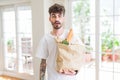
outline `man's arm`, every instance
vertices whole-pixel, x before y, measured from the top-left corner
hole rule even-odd
[[[40,80],[45,80],[45,76],[46,68],[46,59],[42,59],[41,61],[40,68]]]

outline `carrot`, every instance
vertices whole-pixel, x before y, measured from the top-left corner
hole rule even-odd
[[[73,29],[71,28],[66,39],[69,43],[72,38],[73,36]]]

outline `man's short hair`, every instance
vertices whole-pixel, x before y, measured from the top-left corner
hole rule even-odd
[[[49,8],[49,13],[51,16],[51,13],[58,13],[62,14],[62,12],[64,16],[65,14],[65,10],[64,6],[56,3]]]

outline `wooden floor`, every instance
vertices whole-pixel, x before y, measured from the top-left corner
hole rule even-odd
[[[19,79],[17,78],[4,75],[0,75],[0,80],[21,80],[23,79]]]

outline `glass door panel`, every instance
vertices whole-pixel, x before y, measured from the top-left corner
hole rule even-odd
[[[102,77],[100,77],[101,79],[99,80],[118,80],[120,79],[119,75],[120,77],[120,73],[119,66],[120,68],[119,56],[120,52],[119,54],[120,40],[120,34],[118,30],[119,30],[119,8],[118,4],[120,4],[120,3],[116,3],[120,1],[116,0],[99,0],[101,1],[100,6],[100,11],[101,9],[100,16],[100,26],[101,30],[100,28],[101,38],[101,53],[102,51],[101,55],[100,76]],[[118,52],[117,50],[118,48]],[[106,5],[107,4],[109,5]]]
[[[19,61],[20,66],[19,71],[24,73],[24,72],[26,73],[33,74],[33,69],[32,54],[32,20],[31,13],[31,9],[28,5],[27,7],[18,7],[17,11],[18,9],[18,34],[17,32],[18,36],[18,40],[19,44],[18,42],[19,48],[19,52],[20,56]]]
[[[110,15],[108,16],[113,15],[113,7],[114,3],[113,5],[114,1],[113,3],[114,0],[100,0],[100,15],[102,16],[106,16]]]
[[[115,9],[114,12],[115,15],[119,15],[120,17],[120,0],[114,0],[115,5],[113,6],[115,6],[114,9]]]
[[[16,57],[17,59],[16,52],[16,34],[14,33],[16,33],[15,29],[16,31],[15,24],[15,13],[13,8],[6,8],[8,9],[3,9],[3,14],[2,12],[3,18],[2,16],[3,23],[3,27],[4,25],[3,30],[3,32],[4,36],[3,34],[4,40],[4,51],[5,55],[4,53],[5,59],[5,68],[11,70],[16,70],[17,64],[16,65],[17,62]]]
[[[83,80],[95,80],[96,75],[95,75],[96,65],[99,65],[100,69],[98,69],[100,73],[96,73],[97,74],[99,74],[99,77],[97,76],[99,79],[100,80],[119,80],[120,78],[120,57],[120,30],[119,32],[120,18],[119,20],[120,15],[119,0],[100,0],[100,6],[98,5],[96,6],[100,7],[100,13],[99,13],[96,15],[100,14],[99,18],[100,20],[100,27],[99,32],[101,33],[97,34],[95,34],[95,14],[95,4],[92,4],[96,1],[92,0],[71,0],[72,4],[70,5],[72,5],[71,9],[72,13],[72,26],[77,34],[78,34],[86,46],[87,51],[88,50],[86,53],[90,53],[92,56],[91,60],[84,68],[84,72],[82,76],[86,75],[88,77],[86,78],[85,76]],[[94,46],[98,44],[95,44],[96,39],[95,37],[96,35],[98,36],[100,40],[99,41],[101,42],[98,42],[99,50],[101,52],[97,53],[95,52],[96,46]],[[96,59],[95,55],[98,54],[99,54],[99,59]],[[95,60],[99,60],[99,63],[95,64]],[[86,74],[88,73],[92,74],[90,75]],[[88,56],[87,59],[89,59]],[[96,28],[97,30],[97,25]],[[89,54],[85,54],[87,55]]]
[[[22,5],[17,6],[13,6],[3,7],[2,10],[2,22],[3,30],[4,46],[4,55],[5,69],[9,70],[7,71],[11,70],[18,73],[24,73],[28,74],[33,75],[33,65],[32,48],[32,19],[31,10],[31,6],[27,5]]]
[[[72,15],[72,26],[77,35],[79,35],[79,36],[84,44],[85,44],[86,48],[85,58],[86,64],[82,69],[81,74],[81,76],[82,80],[95,80],[95,55],[96,54],[95,51],[95,15],[93,11],[95,11],[95,7],[94,0],[90,1],[92,0],[71,0],[72,2],[71,4],[72,8],[71,6],[72,10],[71,8],[72,12],[71,11]]]

